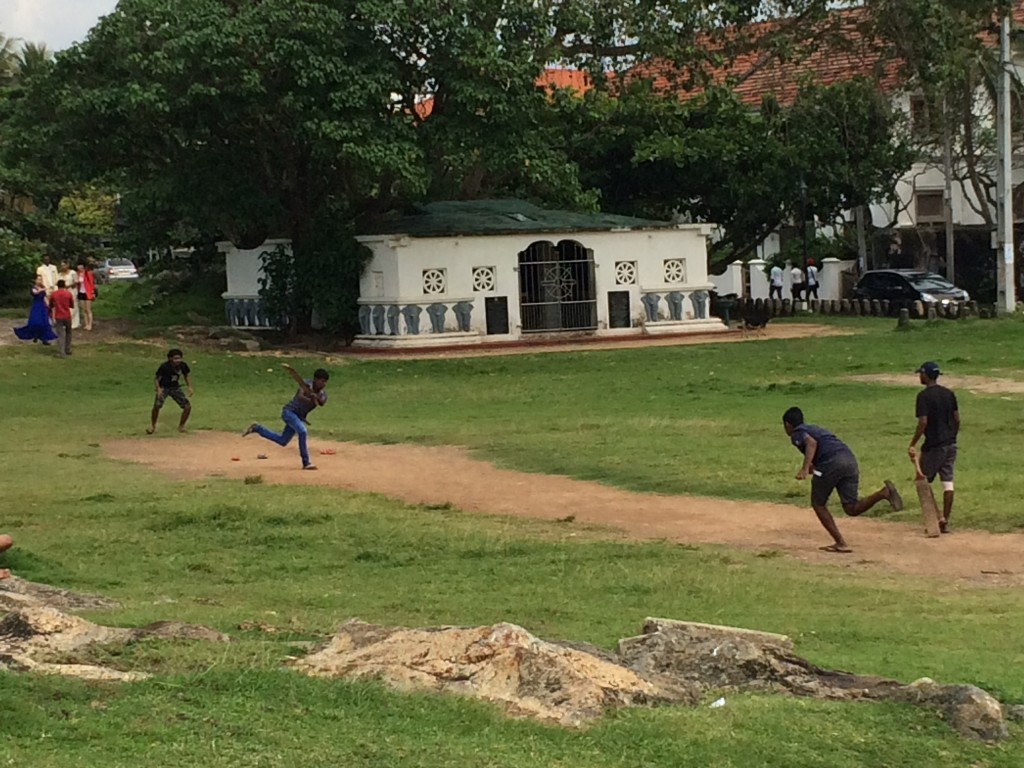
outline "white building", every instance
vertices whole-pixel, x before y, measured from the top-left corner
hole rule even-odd
[[[396,348],[507,342],[569,334],[611,336],[725,331],[725,324],[710,315],[706,244],[713,227],[705,224],[676,224],[603,214],[585,214],[547,210],[515,199],[434,203],[420,206],[412,213],[381,222],[372,232],[357,237],[373,254],[360,279],[359,320],[361,332],[354,341],[358,346]],[[259,310],[260,254],[278,242],[250,251],[241,251],[226,243],[228,289],[224,295],[232,325],[257,326],[270,324]]]

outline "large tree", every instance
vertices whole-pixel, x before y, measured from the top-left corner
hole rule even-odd
[[[583,180],[600,190],[602,205],[618,212],[654,218],[678,216],[720,224],[723,234],[711,246],[714,254],[733,259],[746,257],[766,236],[783,224],[815,218],[833,222],[846,210],[891,196],[896,182],[914,160],[913,150],[900,133],[901,119],[871,80],[855,80],[826,86],[808,84],[799,91],[793,103],[783,106],[768,95],[756,109],[744,103],[727,87],[711,88],[685,101],[654,92],[648,83],[636,83],[613,98],[591,93],[576,107],[571,155],[583,170]]]
[[[551,203],[586,206],[594,201],[559,142],[560,127],[552,99],[534,84],[546,64],[557,63],[591,67],[599,84],[607,67],[624,69],[646,61],[669,61],[696,80],[729,46],[710,51],[702,41],[770,12],[805,17],[824,12],[826,0],[742,0],[727,4],[647,0],[124,0],[80,44],[60,55],[53,75],[34,87],[10,125],[15,159],[80,182],[99,181],[125,190],[126,208],[153,222],[183,222],[198,231],[254,246],[273,233],[291,238],[294,250],[290,276],[282,280],[296,319],[336,287],[320,292],[323,254],[362,218],[421,197],[475,197],[513,193]]]

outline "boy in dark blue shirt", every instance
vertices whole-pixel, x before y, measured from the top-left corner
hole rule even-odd
[[[329,379],[329,373],[323,369],[316,369],[312,380],[304,380],[292,366],[283,363],[282,367],[298,382],[299,388],[291,401],[285,405],[282,411],[282,418],[286,427],[280,435],[254,422],[242,433],[243,437],[254,432],[265,438],[282,446],[287,446],[293,436],[298,435],[299,451],[304,471],[318,469],[310,460],[307,444],[308,432],[306,418],[310,412],[319,406],[324,406],[327,400],[326,385]]]
[[[834,539],[834,545],[820,547],[823,551],[848,553],[852,551],[841,534],[827,506],[832,491],[837,490],[844,510],[848,516],[857,516],[869,510],[879,502],[886,499],[896,512],[903,508],[902,498],[891,481],[886,480],[880,490],[863,499],[858,499],[859,469],[855,456],[847,445],[834,435],[820,426],[805,424],[802,410],[793,406],[782,415],[784,428],[793,445],[804,454],[804,461],[796,476],[797,481],[812,475],[811,505],[822,525]]]

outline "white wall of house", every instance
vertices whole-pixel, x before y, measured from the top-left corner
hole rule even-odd
[[[262,253],[273,250],[280,245],[290,252],[290,241],[285,239],[270,239],[257,248],[243,250],[226,241],[216,243],[218,251],[226,255],[227,290],[221,296],[226,299],[254,299],[258,297],[260,288],[259,279],[262,273]]]
[[[706,242],[712,226],[703,224],[686,224],[671,228],[636,230],[425,237],[396,234],[358,237],[373,253],[360,281],[360,303],[368,306],[419,307],[442,304],[450,308],[463,301],[472,304],[469,332],[460,330],[454,313],[445,314],[444,334],[487,335],[486,298],[507,297],[509,333],[502,337],[487,336],[488,342],[519,338],[523,331],[520,297],[519,254],[537,242],[558,243],[566,239],[578,243],[593,253],[596,290],[597,333],[618,331],[610,328],[608,292],[625,290],[630,296],[630,312],[638,326],[652,325],[641,300],[645,294],[659,295],[658,322],[672,325],[666,296],[676,291],[685,295],[683,323],[723,327],[717,320],[697,318],[691,295],[714,288],[706,269]],[[358,340],[393,345],[399,340],[376,337],[391,336],[389,324],[386,333],[365,334]],[[403,317],[397,320],[397,337],[414,335]],[[434,335],[425,316],[420,322],[418,337]],[[429,339],[404,339],[407,343],[428,343]]]

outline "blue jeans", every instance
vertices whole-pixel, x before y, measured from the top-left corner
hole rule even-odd
[[[288,445],[294,435],[298,435],[299,450],[303,466],[310,465],[310,460],[307,445],[307,438],[308,432],[305,422],[294,412],[284,408],[282,412],[282,419],[286,425],[284,430],[280,435],[260,425],[256,425],[255,432],[264,438],[274,442],[283,447]]]

